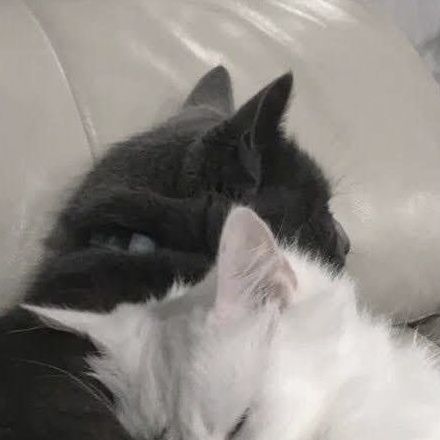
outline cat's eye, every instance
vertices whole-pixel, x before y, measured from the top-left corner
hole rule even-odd
[[[244,425],[248,417],[248,414],[249,410],[246,410],[243,414],[239,419],[234,427],[232,428],[227,437],[226,440],[231,440],[240,432]]]

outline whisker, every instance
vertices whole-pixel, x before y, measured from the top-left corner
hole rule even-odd
[[[352,195],[354,182],[350,181],[350,179],[345,175],[340,175],[339,177],[335,177],[331,179],[332,197],[330,198],[334,199],[343,196]]]
[[[17,329],[9,331],[5,334],[11,335],[9,334],[14,334],[30,332],[33,331],[46,328],[47,327],[41,326],[33,326],[35,327],[30,327],[22,329]]]
[[[287,216],[285,212],[284,211],[283,216],[278,229],[276,233],[274,234],[277,239],[280,239],[278,238],[282,237],[283,229],[285,224],[285,220]]]
[[[77,385],[84,390],[95,399],[100,403],[113,415],[115,415],[113,406],[107,397],[98,389],[91,384],[87,384],[78,377],[68,371],[53,365],[44,362],[33,360],[16,358],[16,360],[27,363],[44,367],[57,372],[64,376],[68,377],[70,379]]]

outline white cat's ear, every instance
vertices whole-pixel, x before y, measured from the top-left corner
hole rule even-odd
[[[218,260],[218,274],[216,308],[223,314],[231,312],[238,307],[259,307],[268,302],[276,302],[282,308],[290,303],[296,287],[296,278],[293,270],[280,249],[273,234],[266,224],[251,209],[240,207],[232,210],[225,223],[220,241]]]
[[[46,307],[24,304],[21,307],[36,315],[43,322],[49,327],[60,330],[66,331],[83,335],[88,337],[101,345],[107,346],[111,341],[111,335],[107,332],[108,326],[109,314],[99,313],[62,308]]]

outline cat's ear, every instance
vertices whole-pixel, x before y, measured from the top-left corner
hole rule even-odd
[[[281,76],[265,87],[239,109],[227,122],[228,125],[239,139],[238,144],[238,158],[249,176],[253,179],[256,188],[261,182],[261,158],[262,147],[269,147],[278,143],[278,134],[280,125],[288,104],[293,82],[293,76],[291,71]]]
[[[99,313],[62,308],[46,307],[25,304],[21,307],[38,316],[37,317],[45,324],[49,327],[60,330],[83,335],[89,338],[100,345],[108,347],[114,339],[114,332],[109,331],[110,329],[109,322],[111,314]]]
[[[221,237],[219,249],[218,264],[216,308],[223,316],[234,312],[234,310],[250,307],[254,308],[262,306],[268,302],[275,302],[282,308],[288,305],[296,288],[296,278],[293,270],[280,248],[272,232],[264,222],[256,213],[247,208],[240,207],[232,210],[225,223]]]
[[[220,65],[211,70],[200,79],[184,103],[183,108],[205,105],[210,107],[218,111],[228,117],[233,111],[234,106],[231,79],[229,73],[225,67]]]
[[[278,132],[280,125],[288,104],[293,84],[293,74],[289,72],[276,79],[264,88],[242,106],[229,121],[235,132],[241,134],[244,141],[250,148],[254,148],[260,145],[264,145],[270,142]]]

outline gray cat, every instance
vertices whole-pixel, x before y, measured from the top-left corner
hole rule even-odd
[[[288,73],[274,80],[235,112],[233,103],[231,81],[226,69],[219,65],[201,79],[187,99],[180,112],[160,126],[115,145],[101,161],[92,169],[60,215],[55,228],[47,241],[47,255],[30,287],[28,297],[35,302],[54,303],[85,308],[109,309],[122,300],[137,300],[151,294],[162,295],[177,277],[185,281],[197,281],[211,265],[216,254],[220,231],[226,214],[234,203],[246,204],[254,209],[282,239],[291,242],[296,239],[305,250],[315,253],[341,268],[349,245],[347,237],[330,213],[328,205],[331,193],[328,182],[315,162],[290,139],[286,138],[280,126],[287,107],[292,86],[292,74]]]

